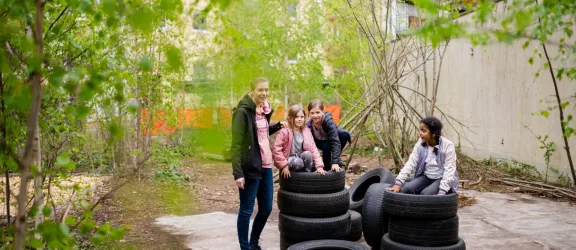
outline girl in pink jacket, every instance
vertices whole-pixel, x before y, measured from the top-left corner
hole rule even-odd
[[[303,107],[299,105],[294,105],[289,109],[287,119],[288,127],[280,130],[277,134],[273,148],[273,158],[276,167],[280,169],[284,178],[290,178],[290,171],[305,171],[312,172],[316,167],[316,172],[322,174],[326,174],[325,170],[323,169],[324,165],[321,157],[315,144],[314,139],[310,130],[305,123],[306,118]]]

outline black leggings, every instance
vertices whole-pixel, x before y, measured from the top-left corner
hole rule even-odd
[[[331,169],[332,161],[332,148],[330,140],[315,140],[315,143],[318,149],[322,150],[322,155],[324,166],[324,170],[328,171],[329,170]],[[345,145],[351,141],[351,137],[348,131],[342,129],[338,129],[338,135],[340,142],[340,147],[341,153]],[[339,159],[339,163],[343,162]]]

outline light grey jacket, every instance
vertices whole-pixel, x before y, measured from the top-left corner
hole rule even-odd
[[[455,148],[453,143],[444,137],[440,137],[439,144],[435,146],[438,150],[437,162],[439,167],[443,172],[442,179],[440,185],[440,193],[447,193],[452,189],[453,192],[457,192],[458,184],[458,175],[456,167],[456,160],[457,158]],[[424,172],[426,167],[426,163],[425,161],[429,152],[426,145],[425,145],[420,138],[415,145],[409,158],[396,179],[396,184],[402,185],[411,173],[416,169],[416,172],[414,178],[421,176]]]

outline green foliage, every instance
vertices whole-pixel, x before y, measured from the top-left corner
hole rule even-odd
[[[162,0],[158,1],[128,0],[77,1],[73,0],[43,1],[43,9],[38,18],[42,19],[42,44],[38,44],[33,35],[26,32],[36,30],[36,1],[20,1],[8,0],[0,2],[0,97],[1,104],[0,119],[2,135],[0,149],[0,172],[15,172],[19,170],[16,159],[24,154],[28,120],[32,111],[31,74],[41,75],[42,93],[39,127],[41,140],[42,172],[38,166],[31,167],[34,175],[50,176],[65,176],[77,168],[92,165],[108,165],[113,156],[121,156],[115,148],[126,145],[125,136],[134,133],[133,126],[127,125],[140,108],[162,107],[173,104],[166,101],[163,95],[170,86],[158,83],[172,82],[180,78],[184,71],[182,63],[185,59],[177,40],[172,35],[181,34],[177,28],[184,6],[182,0]],[[86,210],[81,218],[68,218],[65,224],[52,219],[54,213],[48,206],[40,211],[35,207],[26,212],[30,218],[40,212],[48,218],[28,234],[25,240],[28,247],[54,249],[72,249],[79,246],[75,238],[82,234],[88,235],[94,245],[120,239],[124,233],[123,229],[96,225],[90,212]],[[104,139],[104,143],[94,143],[93,137],[84,136],[88,125],[98,124],[102,131],[98,131]],[[8,236],[2,238],[2,242],[13,242],[15,230],[8,230]],[[93,144],[91,150],[85,151],[87,144]],[[34,238],[35,234],[41,235],[40,239]],[[78,227],[72,220],[78,219]],[[172,30],[162,27],[174,26]],[[43,53],[38,53],[40,46]]]
[[[280,105],[286,88],[288,92],[289,103],[295,103],[306,102],[313,97],[323,94],[323,83],[325,79],[321,62],[322,58],[319,50],[327,40],[324,15],[321,4],[311,1],[305,5],[296,5],[296,13],[306,11],[306,15],[294,14],[288,10],[297,2],[271,0],[261,1],[245,0],[231,5],[227,12],[220,16],[223,27],[216,36],[215,41],[222,46],[222,52],[214,61],[218,68],[214,70],[219,77],[215,80],[220,84],[226,86],[222,95],[228,96],[233,89],[233,95],[236,101],[249,90],[248,83],[257,76],[265,76],[270,80],[271,99],[278,101],[274,106]]]
[[[164,182],[183,183],[190,180],[182,174],[179,170],[182,165],[183,153],[188,153],[187,150],[177,150],[181,147],[173,147],[156,144],[155,143],[152,149],[155,157],[157,168],[154,177],[157,180]]]

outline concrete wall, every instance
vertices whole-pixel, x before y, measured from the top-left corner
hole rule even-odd
[[[470,130],[465,129],[455,124],[456,129],[445,123],[447,119],[443,116],[446,137],[456,143],[460,140],[463,151],[476,158],[485,158],[492,157],[515,160],[535,166],[543,173],[546,167],[543,155],[544,151],[535,137],[524,125],[528,126],[537,135],[548,135],[556,144],[556,151],[551,158],[551,166],[560,169],[560,173],[570,176],[569,166],[561,131],[558,110],[551,110],[549,119],[531,114],[551,106],[556,107],[555,92],[549,70],[542,66],[545,62],[545,57],[540,58],[532,52],[536,50],[543,54],[541,47],[534,43],[525,50],[522,49],[523,40],[510,45],[495,43],[487,46],[475,47],[466,39],[458,39],[450,42],[445,55],[441,71],[437,107],[465,124]],[[565,110],[565,117],[569,114],[576,116],[576,82],[564,80],[559,82],[559,91],[562,98],[571,98],[573,104]],[[576,157],[576,136],[572,136],[570,140],[572,157]],[[549,45],[548,50],[552,58],[557,55],[558,47]],[[427,65],[428,77],[431,82],[433,65],[431,60]],[[413,76],[405,83],[409,86],[417,87]],[[503,11],[504,3],[501,3],[495,11]],[[534,66],[528,63],[529,57],[534,57]],[[419,69],[420,84],[422,84],[423,71]],[[464,16],[461,21],[469,21],[472,16]],[[561,62],[553,62],[554,66],[560,67]],[[576,127],[576,121],[571,121],[571,127]],[[540,71],[540,77],[534,76]],[[433,115],[440,117],[437,111]]]

